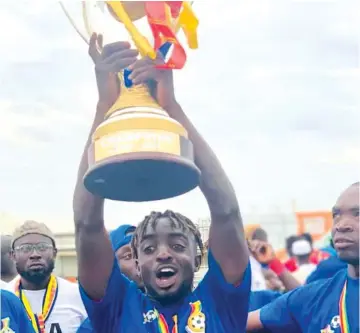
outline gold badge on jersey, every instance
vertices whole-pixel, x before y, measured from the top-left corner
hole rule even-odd
[[[205,333],[205,328],[206,318],[204,314],[201,310],[202,309],[200,300],[196,302],[192,303],[190,303],[191,309],[191,313],[189,317],[188,318],[186,329],[187,333]]]

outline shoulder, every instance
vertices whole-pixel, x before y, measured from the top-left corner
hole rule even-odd
[[[76,289],[77,287],[77,283],[75,282],[68,281],[68,280],[61,277],[57,276],[57,280],[60,287],[60,285],[62,286],[70,289],[70,287],[71,289],[74,285]]]
[[[333,277],[340,271],[346,271],[347,264],[336,257],[329,257],[331,258],[321,261],[317,267],[307,279],[307,283],[322,279],[328,279]]]
[[[78,283],[72,282],[60,277],[57,277],[58,284],[59,288],[59,292],[66,294],[80,297],[79,287]]]
[[[58,299],[69,304],[71,304],[71,306],[75,308],[82,313],[85,313],[85,311],[80,292],[78,283],[71,282],[65,279],[58,277],[57,278],[59,290]]]
[[[3,289],[8,290],[6,291],[14,292],[15,290],[15,285],[18,279],[18,277],[16,277],[16,278],[7,283],[6,284]]]
[[[288,299],[291,304],[295,304],[300,306],[304,306],[304,304],[309,304],[310,307],[314,306],[333,293],[334,290],[342,289],[339,286],[343,284],[347,277],[346,271],[340,271],[333,277],[328,279],[318,280],[308,284],[300,287],[288,293]]]
[[[22,305],[20,301],[16,295],[6,290],[1,290],[1,309],[4,310],[6,309],[11,310],[17,311],[22,310]]]
[[[0,280],[0,289],[6,289],[8,284],[8,283],[2,280]]]
[[[1,300],[7,302],[13,302],[11,301],[17,302],[19,301],[17,296],[9,291],[7,290],[1,290]]]

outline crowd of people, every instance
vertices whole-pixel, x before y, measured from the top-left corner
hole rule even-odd
[[[53,274],[57,252],[56,241],[50,229],[45,224],[34,221],[27,221],[17,228],[11,236],[1,236],[1,333],[82,333],[86,332],[109,333],[227,333],[259,332],[326,333],[359,333],[359,183],[354,183],[341,193],[333,208],[333,224],[330,247],[319,250],[314,249],[310,234],[289,237],[286,242],[289,259],[285,262],[277,258],[265,231],[260,227],[249,229],[244,227],[237,198],[230,181],[213,151],[188,118],[176,99],[171,71],[155,69],[153,62],[146,59],[137,59],[138,52],[131,49],[128,43],[120,42],[104,46],[100,54],[101,37],[94,34],[91,39],[89,53],[94,62],[99,98],[94,119],[80,164],[74,194],[73,205],[78,271],[78,283],[73,283]],[[87,153],[93,133],[121,92],[116,73],[130,67],[132,71],[131,78],[134,84],[151,82],[153,97],[176,120],[184,126],[194,146],[195,162],[201,173],[200,189],[207,201],[211,217],[209,239],[204,242],[195,224],[184,215],[168,210],[164,212],[152,212],[136,226],[123,225],[108,234],[104,222],[104,199],[88,192],[83,185],[83,177],[88,168]],[[208,257],[208,270],[198,285],[194,287],[194,277],[206,253]]]

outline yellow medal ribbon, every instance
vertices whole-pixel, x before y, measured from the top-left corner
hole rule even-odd
[[[42,306],[42,314],[34,314],[31,308],[30,303],[23,292],[20,277],[17,281],[15,287],[15,293],[19,298],[24,306],[28,316],[36,333],[46,333],[45,328],[45,323],[51,313],[55,303],[57,297],[58,291],[58,283],[56,278],[52,273],[44,295]]]

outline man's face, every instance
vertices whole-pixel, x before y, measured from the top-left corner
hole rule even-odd
[[[51,239],[45,236],[36,234],[30,234],[22,237],[15,241],[14,246],[14,251],[13,255],[18,273],[26,280],[32,283],[37,284],[43,282],[52,272],[54,268],[54,261],[56,257],[56,250],[53,246]]]
[[[117,250],[115,254],[121,271],[126,277],[131,280],[138,284],[139,288],[140,287],[142,286],[142,282],[137,271],[136,262],[136,261],[133,257],[130,244],[121,247]]]
[[[175,227],[168,218],[164,217],[157,220],[155,230],[150,224],[147,228],[143,237],[139,239],[138,254],[138,262],[139,268],[144,285],[148,294],[163,304],[171,304],[176,302],[184,297],[191,291],[194,277],[196,257],[196,245],[195,238],[191,232],[184,232],[181,227]]]
[[[353,185],[343,192],[332,211],[333,215],[333,220],[332,237],[334,244],[334,246],[340,259],[344,260],[344,261],[354,265],[359,265],[359,185]]]

